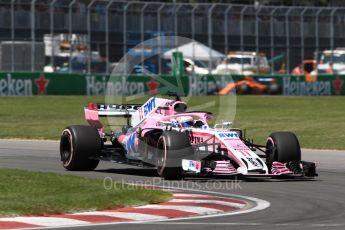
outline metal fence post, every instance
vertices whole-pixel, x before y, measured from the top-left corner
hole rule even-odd
[[[35,4],[36,0],[32,0],[31,3],[30,8],[31,6],[31,71],[34,72],[35,70],[35,53],[36,49],[35,44],[36,46],[35,35]]]
[[[195,11],[198,7],[198,5],[195,5],[191,11],[191,29],[192,33],[193,47],[193,53],[192,60],[194,63],[195,57]],[[195,74],[195,70],[194,66],[195,67],[193,64],[193,69],[192,70],[193,74]]]
[[[240,48],[242,55],[244,51],[244,36],[243,38],[244,28],[243,17],[244,13],[248,7],[249,6],[244,6],[240,12]],[[243,58],[241,58],[241,73],[243,73]]]
[[[304,65],[305,53],[304,36],[304,14],[308,9],[309,8],[304,8],[300,15],[300,22],[301,20],[300,29],[301,46],[301,64],[302,68],[301,69],[303,74],[304,72]]]
[[[109,64],[110,60],[109,44],[109,9],[111,5],[112,5],[114,0],[110,0],[108,4],[106,5],[105,12],[105,43],[106,49],[105,47],[106,57],[106,74],[109,74],[109,70],[110,68]]]
[[[69,56],[69,73],[72,73],[72,48],[73,50],[72,41],[72,8],[76,1],[77,0],[72,0],[68,6],[69,14],[69,39],[68,37],[70,45]]]
[[[315,26],[315,39],[316,43],[315,43],[316,60],[318,64],[319,54],[319,16],[322,11],[322,8],[320,8],[317,12],[315,16],[316,21]]]
[[[285,14],[285,18],[286,32],[286,73],[289,74],[290,72],[290,39],[289,16],[290,12],[294,9],[293,8],[289,8]]]
[[[161,10],[165,7],[165,3],[161,4],[157,11],[157,26],[158,34],[159,38],[161,35]],[[158,40],[158,54],[159,52],[158,61],[158,74],[161,74],[162,72],[162,63],[161,58],[160,56],[162,51],[161,48],[161,38],[160,38]]]
[[[210,49],[209,50],[209,74],[211,73],[212,69],[212,42],[212,12],[216,5],[217,4],[213,4],[208,10],[208,45]]]
[[[182,6],[182,4],[180,4],[180,5],[176,7],[176,6],[175,4],[174,13],[174,30],[175,36],[174,34],[175,38],[175,47],[178,48],[177,46],[178,44],[177,45],[178,41],[178,23],[177,14],[179,10]]]
[[[260,7],[256,10],[255,15],[255,20],[256,18],[255,27],[255,36],[256,52],[256,62],[257,60],[256,67],[257,73],[259,73],[259,64],[260,66],[259,57],[259,14],[262,9],[262,7]]]
[[[331,56],[331,61],[333,64],[333,58],[334,42],[334,15],[337,10],[337,8],[336,8],[331,11],[330,30],[330,40]]]
[[[274,14],[278,8],[274,8],[270,13],[270,36],[271,42],[270,40],[271,45],[270,43],[271,57],[271,75],[275,74],[274,73],[274,50],[275,52],[274,45],[274,24],[273,20]]]
[[[127,12],[129,5],[130,7],[131,2],[129,2],[124,6],[123,13],[123,46],[124,64],[124,73],[126,76],[127,72],[127,54],[126,56],[127,48]]]
[[[196,5],[196,7],[195,5],[191,11],[191,33],[193,34],[191,34],[193,42],[195,39],[195,11],[198,7],[198,5]]]
[[[54,72],[55,70],[55,65],[54,61],[55,57],[54,42],[54,5],[57,0],[53,0],[50,4],[50,28],[51,44],[51,59],[50,61]]]
[[[90,74],[91,72],[91,63],[92,59],[91,44],[91,7],[94,3],[94,2],[98,0],[92,0],[87,6],[87,29],[88,45],[87,45],[88,47],[87,52],[88,50],[87,73]]]
[[[228,17],[229,11],[231,10],[232,6],[233,5],[231,5],[227,7],[224,13],[224,54],[227,55],[228,51],[228,23],[229,18]]]
[[[143,43],[145,39],[144,24],[144,13],[145,9],[148,5],[148,3],[145,3],[143,7],[141,8],[140,12],[141,22],[140,26],[141,34],[141,50],[142,48],[141,55],[141,62],[142,70],[143,72],[145,67],[144,62],[144,53],[145,47],[143,47]]]
[[[15,32],[14,27],[15,29],[14,14],[14,4],[16,0],[11,0],[11,71],[14,72],[15,68],[14,61],[15,63],[14,52],[14,46]]]
[[[193,45],[193,53],[192,60],[194,63],[195,59],[195,11],[198,7],[199,5],[197,4],[192,8],[191,13],[191,29]],[[192,73],[195,74],[195,67],[193,64],[192,69]]]

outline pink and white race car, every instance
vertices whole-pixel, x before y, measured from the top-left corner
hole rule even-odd
[[[214,176],[295,177],[312,177],[317,176],[315,163],[302,161],[299,141],[292,132],[274,132],[267,139],[266,145],[255,145],[252,140],[246,138],[241,129],[231,127],[231,122],[223,122],[210,127],[208,121],[213,118],[211,112],[187,111],[187,105],[176,95],[174,100],[153,97],[143,104],[117,104],[109,105],[90,103],[85,109],[85,118],[91,126],[74,125],[65,128],[62,133],[60,145],[61,160],[65,169],[70,170],[92,170],[96,168],[100,160],[122,163],[139,166],[156,168],[158,175],[166,179],[178,179],[188,176]],[[107,134],[100,120],[104,116],[126,119],[127,124],[123,126],[121,131],[113,131]]]

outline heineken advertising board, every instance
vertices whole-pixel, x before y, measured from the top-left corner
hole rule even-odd
[[[292,76],[288,76],[282,77],[282,81],[280,84],[282,87],[282,95],[302,95],[311,96],[334,95],[345,95],[345,88],[343,87],[344,83],[345,76],[323,75],[321,76],[317,76],[310,80],[306,80],[306,76],[298,76],[300,77]]]
[[[168,91],[177,92],[183,95],[215,95],[228,84],[246,79],[242,76],[190,76],[176,77],[164,75],[154,76],[139,76],[133,75],[126,77],[118,76],[118,77],[102,75],[72,74],[58,73],[37,73],[16,72],[12,73],[0,73],[0,96],[60,95],[121,95],[166,94]],[[273,82],[277,87],[278,93],[285,95],[345,95],[345,88],[344,84],[345,76],[329,75],[310,78],[303,76],[255,76],[252,78],[260,84],[269,85]]]

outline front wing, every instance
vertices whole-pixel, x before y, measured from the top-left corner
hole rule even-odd
[[[318,176],[316,172],[316,164],[312,162],[308,162],[304,161],[296,162],[283,163],[279,162],[273,162],[271,169],[271,173],[266,173],[263,171],[250,171],[244,174],[242,173],[238,173],[235,167],[228,161],[214,161],[213,166],[211,167],[202,167],[202,162],[198,161],[183,159],[182,164],[183,171],[186,175],[203,176],[220,176],[224,177],[228,176],[232,177],[236,176],[255,177],[290,177],[294,178],[301,177],[313,177]]]

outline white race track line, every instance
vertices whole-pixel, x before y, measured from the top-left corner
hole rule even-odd
[[[216,200],[212,200],[213,205],[214,204],[217,204],[231,207],[238,208],[242,208],[246,205],[244,204],[234,203],[222,201]],[[209,200],[192,200],[193,203],[202,204],[208,203],[211,201]],[[182,199],[173,199],[168,202],[188,202],[188,200]]]
[[[168,217],[161,216],[155,215],[146,214],[136,213],[135,214],[130,212],[113,212],[101,211],[99,212],[85,212],[75,213],[72,215],[94,215],[105,216],[129,219],[133,219],[135,221],[140,221],[157,220],[161,220],[168,219]]]
[[[171,209],[180,211],[184,211],[189,212],[196,213],[200,215],[208,215],[216,213],[219,213],[219,209],[207,208],[203,207],[191,206],[183,206],[165,205],[146,205],[137,207],[139,209],[143,209],[147,208],[150,209],[150,208],[159,210],[160,209]]]
[[[226,213],[210,214],[212,215],[201,216],[189,217],[172,219],[168,220],[162,220],[164,221],[185,220],[210,218],[215,217],[230,216],[234,215],[250,213],[252,212],[264,210],[270,206],[270,204],[268,201],[252,197],[233,194],[221,193],[223,192],[207,191],[194,189],[190,189],[176,188],[171,187],[171,189],[174,189],[178,191],[183,191],[196,192],[202,194],[206,194],[219,195],[225,197],[239,198],[250,201],[256,204],[254,207],[252,207],[243,210]],[[161,187],[164,191],[164,186]],[[160,220],[156,221],[154,222],[160,222]],[[160,186],[155,186],[159,188]]]
[[[185,191],[194,192],[202,194],[206,194],[219,195],[223,197],[239,198],[250,201],[256,204],[255,206],[244,210],[237,211],[226,213],[220,213],[201,216],[189,217],[166,219],[147,220],[139,221],[132,221],[124,222],[92,224],[81,224],[73,226],[65,226],[62,228],[76,228],[93,226],[97,227],[98,226],[105,226],[123,224],[151,224],[149,223],[155,224],[161,222],[161,224],[169,224],[167,223],[176,224],[172,221],[184,220],[188,220],[201,219],[217,217],[230,216],[234,215],[243,214],[264,210],[270,206],[269,202],[264,200],[252,197],[246,196],[237,195],[211,191],[206,191],[194,189],[189,189],[175,188],[171,187],[170,189],[176,191]],[[242,223],[247,226],[252,225],[263,225],[260,223]],[[41,227],[39,228],[25,228],[28,229],[50,229],[55,227]],[[238,223],[227,223],[230,225],[238,225]],[[154,186],[158,188],[162,188],[165,190],[163,186]]]
[[[89,223],[85,221],[75,220],[67,218],[49,217],[44,217],[44,221],[42,218],[43,217],[16,217],[14,218],[1,218],[1,221],[16,221],[28,224],[37,225],[42,225],[52,227],[61,227],[73,225],[85,225],[89,224]]]
[[[337,223],[333,224],[315,223],[284,223],[280,224],[268,223],[254,223],[256,222],[251,223],[231,222],[213,222],[209,223],[205,222],[161,222],[157,223],[153,222],[151,223],[144,223],[142,224],[163,225],[207,225],[211,227],[212,226],[241,226],[245,227],[250,226],[257,226],[278,227],[299,227],[303,228],[308,227],[336,227],[345,226],[345,224]]]

